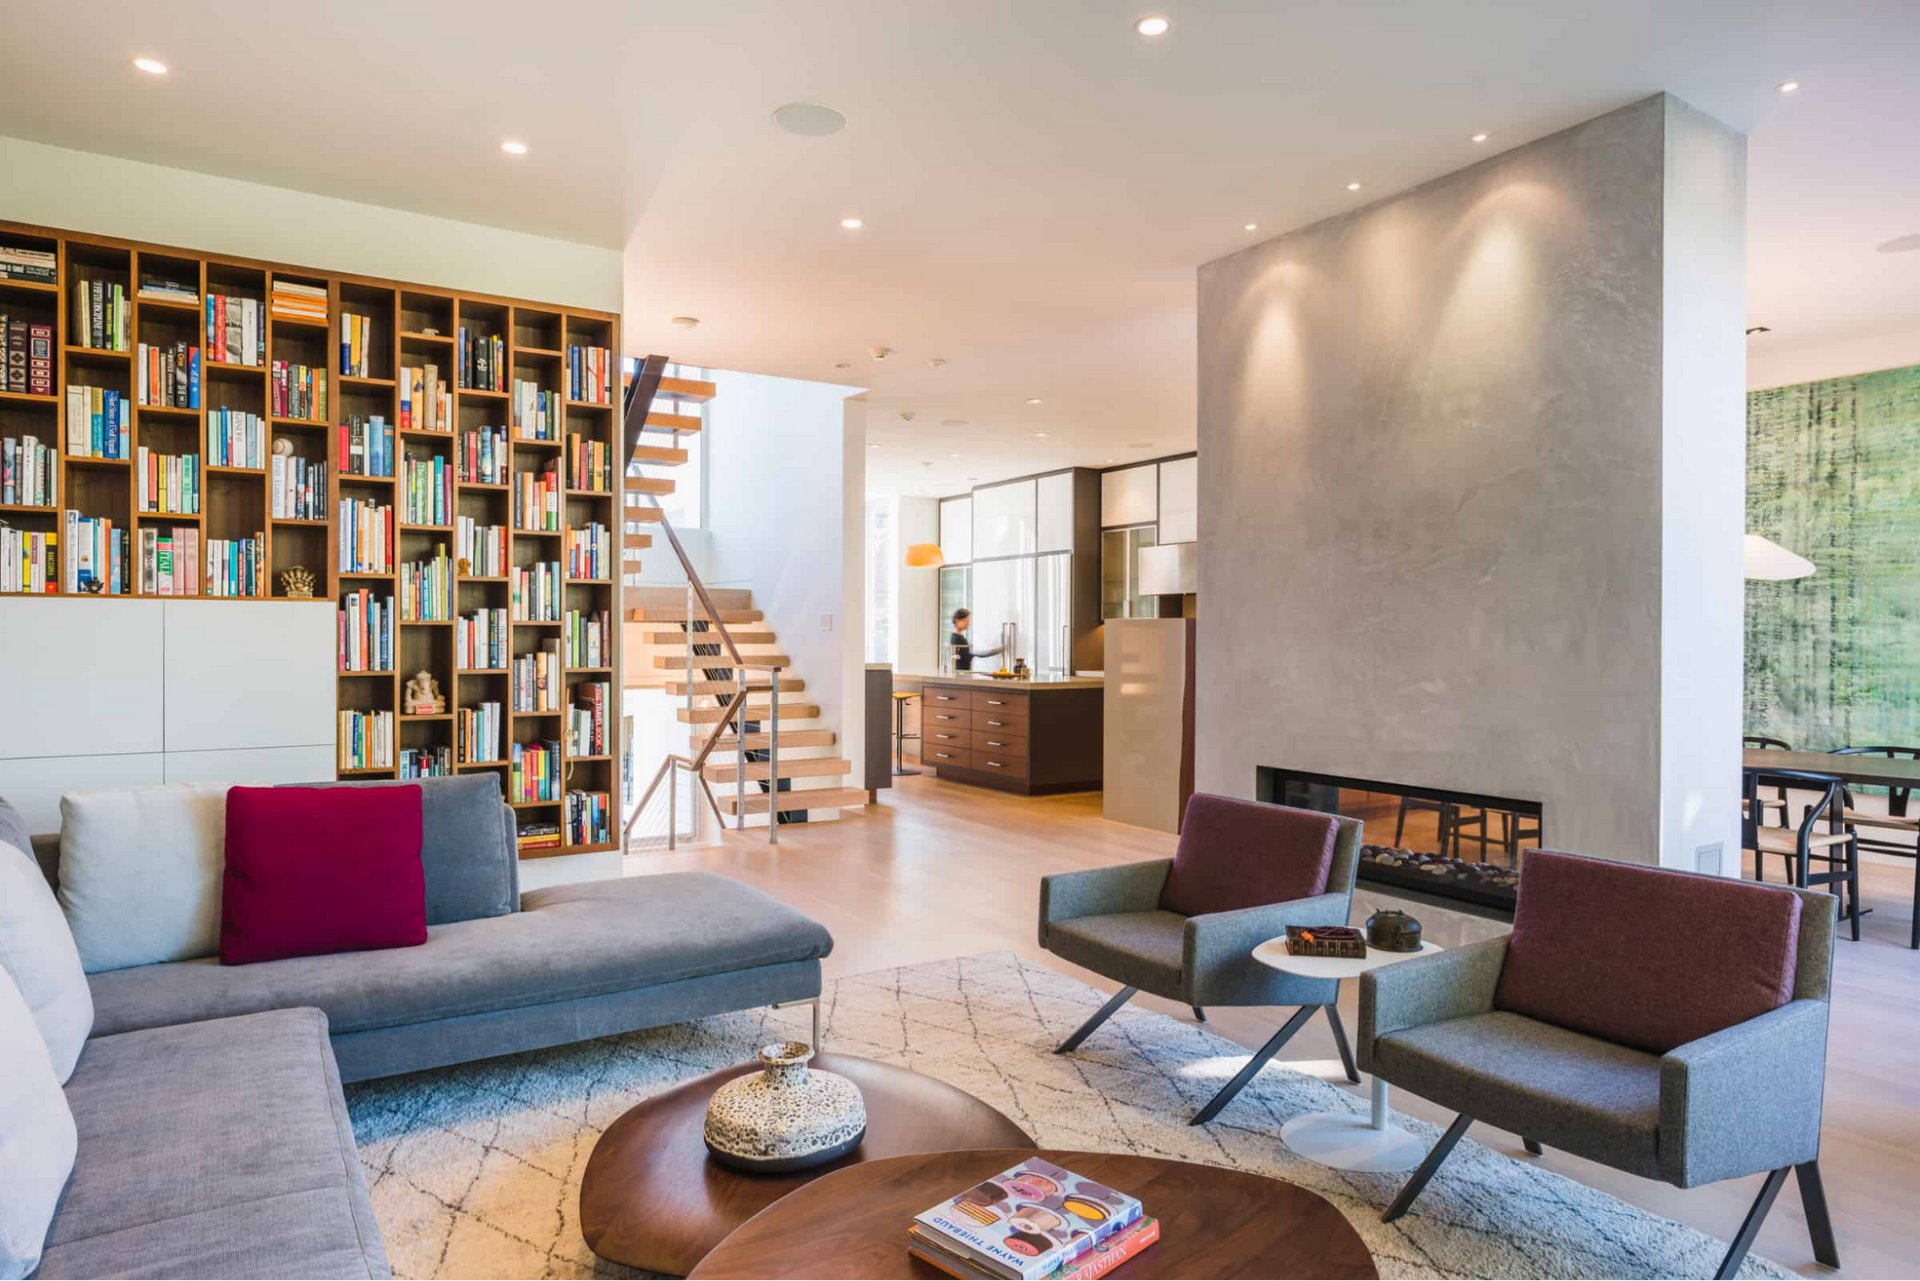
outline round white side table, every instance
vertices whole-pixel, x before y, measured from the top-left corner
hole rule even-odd
[[[1423,1160],[1427,1150],[1418,1138],[1389,1122],[1389,1086],[1376,1075],[1370,1077],[1371,1109],[1367,1117],[1341,1113],[1307,1114],[1288,1121],[1281,1129],[1281,1140],[1298,1155],[1330,1167],[1357,1172],[1395,1172],[1413,1168]],[[1255,961],[1301,977],[1340,980],[1355,978],[1369,970],[1444,950],[1436,944],[1423,942],[1419,952],[1393,952],[1370,948],[1365,959],[1297,956],[1288,953],[1284,936],[1262,943],[1251,952]]]

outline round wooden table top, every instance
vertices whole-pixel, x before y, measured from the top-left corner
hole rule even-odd
[[[1160,1240],[1107,1275],[1117,1278],[1377,1278],[1375,1263],[1356,1231],[1329,1201],[1303,1188],[1249,1173],[1159,1158],[1119,1154],[1042,1150],[1041,1158],[1139,1199],[1161,1226]],[[942,1278],[946,1275],[907,1254],[907,1230],[915,1215],[1017,1164],[1031,1153],[1010,1149],[957,1151],[903,1156],[838,1170],[791,1193],[731,1234],[689,1275],[695,1278]]]
[[[583,1174],[580,1201],[580,1225],[587,1244],[598,1256],[637,1268],[683,1276],[736,1227],[797,1188],[828,1173],[899,1155],[962,1148],[1032,1149],[1032,1139],[1003,1114],[973,1096],[928,1076],[861,1057],[819,1053],[809,1066],[848,1077],[860,1088],[868,1115],[867,1135],[855,1152],[823,1167],[784,1175],[756,1176],[735,1172],[710,1159],[703,1138],[706,1109],[713,1092],[724,1082],[762,1069],[757,1062],[718,1071],[642,1102],[614,1122],[599,1139]]]

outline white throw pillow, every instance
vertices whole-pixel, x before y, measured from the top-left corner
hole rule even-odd
[[[37,1269],[57,1203],[71,1174],[77,1150],[77,1134],[74,1119],[30,1010],[10,976],[0,971],[0,1061],[6,1065],[0,1072],[0,1277],[28,1277]]]
[[[72,934],[34,855],[0,839],[0,971],[10,975],[31,1014],[48,1051],[59,1083],[68,1080],[92,1027],[95,1009]]]
[[[193,783],[69,793],[61,798],[62,819],[59,894],[86,973],[209,956],[218,952],[224,863],[225,796],[232,783]]]

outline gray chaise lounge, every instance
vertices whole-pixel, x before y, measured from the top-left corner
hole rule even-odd
[[[385,1255],[355,1155],[341,1084],[757,1007],[818,1000],[831,937],[822,926],[755,889],[716,875],[685,873],[592,882],[518,893],[512,818],[493,793],[459,779],[426,780],[428,943],[418,947],[224,967],[214,957],[92,974],[95,1027],[66,1091],[80,1135],[78,1157],[36,1276],[387,1276]],[[50,882],[58,883],[58,841],[38,838],[33,847]],[[444,915],[492,904],[501,914],[453,921]],[[436,834],[460,833],[459,848],[434,848]]]

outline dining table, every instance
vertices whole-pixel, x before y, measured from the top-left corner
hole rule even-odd
[[[1809,772],[1837,777],[1850,785],[1920,788],[1920,760],[1905,759],[1863,754],[1838,755],[1822,752],[1746,748],[1743,755],[1743,769],[1759,771],[1782,770]]]

